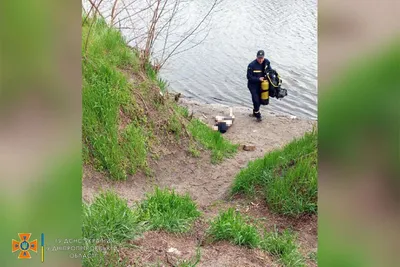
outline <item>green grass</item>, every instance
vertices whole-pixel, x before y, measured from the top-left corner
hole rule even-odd
[[[168,131],[169,131],[174,134],[177,140],[178,140],[182,133],[182,125],[177,116],[175,114],[171,116],[168,122],[168,127],[167,125]]]
[[[196,141],[200,143],[202,146],[211,151],[211,160],[213,164],[219,163],[225,158],[229,158],[235,155],[238,149],[238,145],[232,144],[221,135],[221,133],[214,131],[209,127],[197,119],[191,119],[187,127],[190,133]],[[185,118],[189,118],[189,112],[187,108],[175,104],[174,107],[178,114]],[[200,152],[193,146],[189,146],[189,152],[195,157],[200,157]]]
[[[121,135],[123,140],[120,145],[124,150],[128,152],[125,161],[126,167],[129,173],[135,173],[137,169],[141,169],[148,170],[148,164],[146,159],[147,155],[147,149],[146,144],[148,143],[148,139],[144,128],[130,124],[123,130]]]
[[[126,201],[122,199],[112,191],[107,191],[99,194],[91,204],[83,203],[83,214],[82,235],[85,240],[85,246],[89,249],[82,251],[86,256],[82,261],[83,266],[87,267],[104,266],[126,266],[126,262],[120,262],[119,252],[116,248],[122,244],[125,240],[133,239],[141,234],[145,229],[137,219],[138,217],[128,206]],[[94,240],[92,239],[106,241],[98,245],[88,240]],[[104,250],[94,249],[95,246]]]
[[[139,204],[138,209],[139,218],[141,221],[145,221],[149,223],[149,227],[154,230],[162,229],[171,232],[185,232],[189,230],[194,220],[200,216],[200,212],[198,210],[195,202],[191,199],[189,195],[180,195],[171,190],[155,188],[155,191],[151,194],[147,194],[146,198]]]
[[[317,192],[318,188],[317,179],[317,132],[313,131],[305,134],[302,138],[295,140],[287,145],[282,150],[277,150],[265,155],[265,157],[249,163],[247,168],[243,169],[235,178],[232,188],[232,194],[237,194],[241,193],[253,197],[256,193],[260,193],[264,195],[268,204],[272,211],[278,213],[292,216],[296,216],[305,213],[317,213]]]
[[[167,90],[167,85],[168,87],[167,81],[164,80],[158,77],[157,73],[151,65],[147,63],[146,65],[145,63],[145,70],[147,75],[150,79],[151,80],[156,81],[162,93],[165,93]]]
[[[121,35],[117,30],[109,28],[103,20],[97,20],[92,26],[87,44],[87,50],[85,50],[87,35],[91,24],[87,23],[83,26],[82,51],[84,57],[82,69],[83,81],[82,103],[83,113],[83,157],[87,163],[91,158],[96,169],[107,171],[113,179],[121,180],[126,179],[128,173],[133,174],[137,168],[146,166],[146,139],[141,137],[141,129],[134,129],[135,126],[130,126],[123,134],[123,139],[134,144],[133,148],[120,142],[120,135],[118,129],[119,110],[134,110],[134,103],[132,98],[130,86],[126,78],[120,69],[128,67],[137,69],[138,63],[138,58],[126,45]]]
[[[107,240],[113,243],[119,243],[125,240],[132,239],[139,235],[141,233],[142,229],[138,220],[138,216],[128,206],[127,202],[119,197],[115,192],[107,191],[98,195],[93,202],[90,204],[83,203],[83,223],[82,227],[83,231],[83,237],[89,239],[100,239]]]
[[[304,259],[297,248],[299,248],[296,242],[296,236],[292,231],[286,230],[280,233],[276,230],[272,232],[265,232],[262,236],[255,225],[251,225],[244,219],[240,213],[231,208],[226,211],[219,214],[215,219],[211,221],[207,234],[212,238],[212,241],[226,240],[236,245],[245,246],[251,248],[259,248],[269,253],[285,266],[304,266]]]
[[[173,191],[167,189],[161,190],[157,187],[153,194],[149,194],[146,199],[139,203],[139,205],[131,209],[125,200],[121,199],[117,194],[111,191],[107,191],[99,194],[91,204],[83,203],[83,224],[82,229],[84,238],[88,240],[99,239],[110,243],[97,244],[105,251],[99,251],[92,248],[85,252],[89,256],[83,259],[83,266],[126,266],[124,262],[119,261],[120,257],[117,248],[128,245],[125,241],[134,239],[140,236],[144,231],[151,230],[164,230],[172,232],[185,232],[189,230],[194,220],[200,216],[195,203],[190,199],[188,195],[182,196],[177,194]],[[200,259],[200,251],[198,250],[194,259],[180,261],[179,266],[196,266]],[[93,243],[87,242],[86,246],[93,247]]]
[[[180,106],[175,103],[174,102],[174,106],[173,104],[175,110],[182,116],[185,118],[188,118],[189,116],[189,111],[186,107]]]
[[[238,145],[232,144],[221,135],[221,133],[214,131],[209,127],[197,119],[192,119],[188,125],[188,129],[196,141],[197,141],[201,144],[207,149],[211,150],[211,160],[213,164],[221,162],[224,158],[228,158],[233,156],[237,151]]]
[[[284,230],[281,234],[276,229],[272,232],[266,232],[260,243],[260,248],[269,252],[273,256],[277,258],[279,262],[286,266],[291,266],[295,267],[306,266],[303,256],[299,253],[298,246],[296,243],[296,235],[292,232],[288,230]]]
[[[245,246],[252,248],[258,247],[259,242],[260,240],[257,228],[251,225],[247,224],[242,216],[237,212],[231,208],[226,211],[219,214],[217,218],[212,221],[209,230],[209,234],[215,241],[222,240],[226,240],[232,242],[233,244]]]

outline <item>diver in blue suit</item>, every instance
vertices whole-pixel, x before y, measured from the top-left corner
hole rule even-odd
[[[251,62],[248,66],[247,73],[248,84],[248,88],[250,91],[252,97],[253,107],[253,113],[249,116],[256,117],[258,122],[262,122],[262,117],[260,111],[261,83],[266,75],[266,71],[271,70],[270,61],[264,57],[265,54],[263,50],[259,50],[257,53],[257,58]]]

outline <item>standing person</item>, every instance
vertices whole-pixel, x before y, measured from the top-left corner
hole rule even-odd
[[[252,97],[253,107],[253,113],[249,116],[256,117],[258,122],[262,122],[262,117],[260,111],[261,84],[266,74],[266,70],[271,70],[270,61],[264,57],[264,51],[260,49],[257,53],[257,56],[255,60],[251,62],[248,66],[247,73],[248,84],[248,88],[250,91]]]

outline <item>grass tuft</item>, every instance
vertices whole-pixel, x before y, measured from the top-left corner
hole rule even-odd
[[[174,134],[175,134],[176,139],[178,140],[182,133],[182,125],[177,116],[175,114],[171,116],[168,122],[168,131]]]
[[[188,150],[191,155],[196,158],[200,157],[200,152],[196,147],[195,145],[191,144],[190,143],[189,148]]]
[[[269,252],[273,256],[277,258],[284,266],[297,266],[295,267],[305,266],[305,262],[303,257],[300,253],[298,249],[298,245],[296,243],[296,237],[294,233],[288,230],[284,230],[281,234],[275,228],[275,231],[265,233],[263,238],[260,243],[260,247],[264,250]]]
[[[194,220],[200,216],[200,212],[198,211],[196,203],[187,194],[183,196],[177,194],[173,191],[166,189],[162,190],[156,187],[154,192],[151,194],[147,194],[146,199],[141,202],[138,208],[139,217],[141,221],[146,221],[149,223],[149,227],[153,230],[163,229],[170,232],[185,232],[189,230]]]
[[[229,158],[233,156],[237,151],[238,145],[231,144],[228,140],[224,139],[221,133],[212,130],[208,126],[197,119],[194,119],[189,122],[188,129],[191,133],[193,137],[207,149],[211,150],[212,153],[211,158],[213,164],[219,163],[225,158]]]
[[[281,150],[275,151],[268,154],[263,158],[250,162],[247,168],[242,170],[236,177],[232,189],[232,194],[243,193],[249,196],[253,196],[257,193],[264,193],[267,202],[272,211],[285,215],[296,216],[305,213],[317,213],[317,134],[314,130],[313,132],[305,134],[302,138],[295,140],[287,145]]]
[[[176,104],[174,104],[174,108],[179,114],[185,118],[189,118],[189,111],[186,107],[180,106]]]
[[[226,212],[220,213],[218,217],[213,220],[209,229],[209,235],[212,236],[215,241],[221,240],[225,240],[230,241],[235,244],[245,246],[252,248],[258,247],[259,241],[260,241],[258,232],[256,227],[253,226],[246,223],[244,219],[239,212],[235,212],[235,210],[230,207]]]
[[[268,252],[273,256],[281,263],[285,266],[305,266],[305,262],[303,257],[300,253],[296,241],[296,236],[292,231],[286,230],[280,233],[275,229],[273,232],[265,232],[263,237],[261,236],[256,227],[247,223],[246,222],[239,212],[236,212],[231,208],[226,211],[219,214],[211,223],[208,234],[214,241],[225,240],[232,242],[234,244],[244,246],[251,248],[259,248]]]
[[[140,234],[140,224],[138,220],[138,216],[129,208],[126,200],[120,199],[116,193],[110,191],[106,191],[98,195],[92,204],[83,203],[83,237],[89,239],[102,239],[114,243],[118,243],[128,239],[132,239]]]
[[[130,124],[123,130],[121,135],[122,137],[121,147],[128,152],[125,161],[125,165],[126,165],[125,169],[127,169],[129,174],[133,174],[139,169],[148,170],[148,164],[146,159],[147,155],[147,146],[148,140],[145,131],[142,127]]]
[[[168,82],[158,77],[157,72],[151,65],[152,64],[148,63],[146,64],[145,65],[145,69],[147,76],[150,80],[156,81],[156,82],[162,93],[165,93],[167,89],[166,89],[168,84],[166,83]]]

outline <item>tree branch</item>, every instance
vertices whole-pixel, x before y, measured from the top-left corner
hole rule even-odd
[[[92,6],[93,7],[94,7],[96,11],[95,13],[95,17],[97,13],[104,19],[104,18],[98,8],[103,1],[104,0],[100,0],[98,5],[96,6],[93,2],[92,0],[88,0]]]
[[[204,22],[214,9],[218,3],[218,0],[214,0],[214,2],[213,4],[207,13],[194,29],[190,31],[191,32],[187,35],[180,41],[166,58],[160,67],[161,68],[165,63],[184,42],[195,33],[198,29]]]
[[[114,2],[111,14],[111,25],[113,25],[114,20],[115,16],[115,12],[118,1],[119,0],[115,0],[115,2]]]

